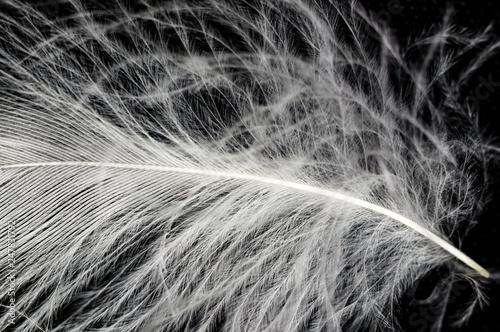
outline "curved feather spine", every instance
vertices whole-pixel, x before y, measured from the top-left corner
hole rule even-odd
[[[170,172],[227,178],[237,180],[252,181],[284,187],[343,201],[359,206],[391,218],[413,229],[439,246],[476,271],[485,278],[490,278],[490,273],[471,258],[464,253],[429,230],[412,220],[381,206],[339,192],[311,186],[310,185],[253,175],[230,172],[206,170],[182,168],[147,165],[140,165],[109,163],[85,162],[50,162],[48,163],[35,163],[11,165],[1,165],[0,169],[42,167],[78,166],[85,167],[98,167],[141,170],[150,171]]]

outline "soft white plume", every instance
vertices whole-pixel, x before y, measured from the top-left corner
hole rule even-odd
[[[443,280],[461,275],[475,286],[465,318],[482,299],[481,276],[427,237],[391,217],[353,203],[363,201],[401,215],[450,243],[460,229],[468,228],[482,202],[482,171],[488,159],[472,113],[462,102],[460,88],[496,45],[489,42],[486,33],[474,35],[456,31],[447,22],[433,35],[414,44],[425,54],[420,61],[409,62],[384,27],[376,24],[358,5],[340,1],[266,0],[252,2],[223,0],[117,3],[99,7],[74,0],[56,2],[60,13],[52,18],[45,9],[15,0],[2,0],[0,18],[0,186],[1,251],[6,252],[7,232],[2,225],[15,224],[16,286],[16,325],[8,325],[9,314],[2,317],[1,326],[24,331],[391,331],[400,326],[395,318],[398,301],[416,282],[441,265],[448,268]],[[457,71],[459,52],[448,44],[484,49],[473,61]],[[5,254],[1,257],[2,281],[10,272]],[[6,287],[1,289],[2,304],[10,305]]]

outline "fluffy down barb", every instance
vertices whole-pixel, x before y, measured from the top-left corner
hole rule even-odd
[[[7,313],[1,317],[1,327],[19,331],[398,331],[398,301],[420,280],[439,267],[441,275],[432,294],[445,307],[446,282],[463,277],[473,285],[471,300],[462,317],[464,321],[483,297],[481,282],[488,272],[468,261],[456,247],[482,205],[487,156],[470,110],[462,101],[460,87],[497,45],[489,42],[487,33],[473,35],[455,31],[447,21],[433,35],[414,44],[425,56],[411,65],[388,32],[358,5],[340,1],[271,0],[253,1],[152,1],[97,3],[68,0],[45,6],[14,0],[2,0],[0,14],[0,186],[1,252],[1,277],[15,287],[2,287],[0,294]],[[461,50],[482,49],[473,61],[463,64],[454,44]]]

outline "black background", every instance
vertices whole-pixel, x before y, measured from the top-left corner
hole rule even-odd
[[[500,36],[500,7],[497,0],[478,0],[449,2],[437,0],[360,0],[361,5],[374,13],[386,22],[402,45],[406,45],[408,41],[421,35],[423,31],[431,30],[442,22],[445,11],[449,8],[454,8],[453,21],[458,28],[462,27],[477,32],[492,24],[495,35]],[[464,238],[461,249],[491,272],[500,272],[500,178],[496,175],[500,174],[500,151],[495,162],[490,164],[489,201],[477,219],[477,224]],[[487,137],[491,137],[493,143],[500,147],[500,69],[499,65],[500,51],[485,63],[470,80],[466,94],[471,97],[477,97],[477,89],[481,90],[487,97],[477,99],[480,125]],[[489,298],[489,305],[476,311],[466,326],[455,328],[445,319],[442,331],[473,331],[496,332],[500,331],[500,285],[491,282],[487,286],[486,293]],[[422,332],[429,331],[434,316],[433,309],[416,303],[414,298],[425,298],[427,288],[425,283],[433,283],[432,275],[401,302],[400,321],[404,331],[411,332],[415,331]],[[453,317],[460,314],[460,303],[463,299],[459,294],[449,306],[446,316]],[[46,11],[61,16],[62,9],[48,1],[44,5]],[[499,85],[491,91],[480,83],[488,78]],[[466,296],[468,292],[461,292],[462,296]]]
[[[453,8],[454,12],[452,21],[457,28],[465,28],[475,33],[492,24],[494,38],[500,39],[500,2],[479,0],[449,2],[436,0],[395,0],[373,1],[359,1],[365,8],[373,12],[389,26],[402,45],[408,41],[421,35],[423,31],[430,31],[442,22],[446,9]],[[489,168],[490,178],[488,192],[489,200],[477,219],[477,224],[464,238],[461,249],[491,272],[500,272],[500,205],[500,160],[497,153]],[[499,64],[500,52],[497,52],[481,67],[469,81],[466,91],[467,95],[476,100],[480,127],[496,146],[500,146],[500,69]],[[442,331],[473,331],[500,332],[500,286],[492,281],[487,286],[486,292],[489,299],[489,305],[476,311],[466,326],[458,328],[445,322]],[[426,315],[432,320],[432,309],[415,305],[413,299],[408,298],[404,304],[401,320],[404,330],[409,332],[418,331],[427,331],[429,327],[425,320]],[[466,300],[458,296],[448,309],[447,317],[459,314],[460,301]],[[481,83],[489,79],[497,85],[489,90]],[[411,294],[418,297],[425,293],[425,286],[421,287]],[[480,92],[481,98],[477,98],[476,90]],[[433,282],[431,277],[427,282]]]

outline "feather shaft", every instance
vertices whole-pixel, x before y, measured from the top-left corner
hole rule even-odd
[[[410,219],[383,207],[342,193],[312,186],[304,184],[248,174],[220,171],[159,166],[151,165],[142,165],[111,163],[87,162],[49,162],[45,163],[33,163],[4,165],[0,166],[0,169],[19,168],[44,167],[74,166],[87,167],[100,167],[124,169],[132,169],[150,171],[171,172],[227,178],[237,180],[252,181],[284,187],[322,196],[356,205],[386,216],[395,220],[416,231],[439,246],[476,271],[482,276],[486,278],[490,278],[490,273],[471,258],[461,251],[432,232]]]

